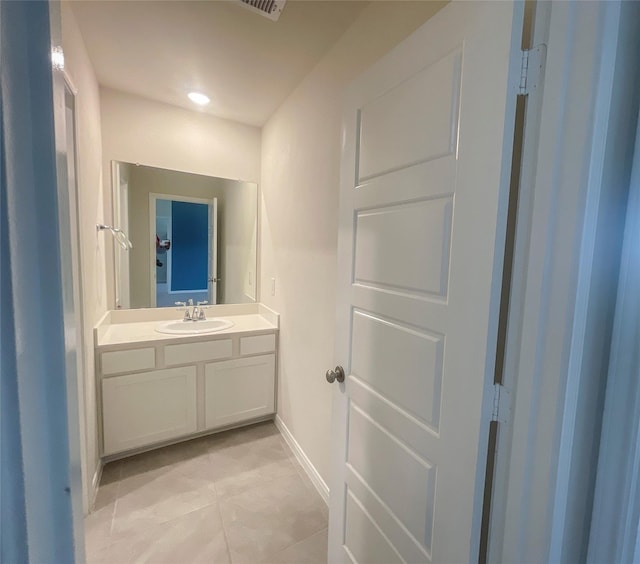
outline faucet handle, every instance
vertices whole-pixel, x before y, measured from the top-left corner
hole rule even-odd
[[[204,309],[209,309],[207,308],[199,307],[207,304],[209,304],[208,303],[207,299],[203,301],[198,301],[197,303],[197,307],[199,308],[198,319],[201,320],[205,320],[206,318],[205,312]]]
[[[182,302],[178,301],[174,303],[176,304],[174,305],[180,306],[179,310],[177,311],[181,311],[183,307],[184,309],[184,316],[183,320],[185,321],[190,320],[192,319],[186,302]]]

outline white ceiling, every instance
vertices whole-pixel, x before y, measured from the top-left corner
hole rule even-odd
[[[277,23],[237,5],[233,0],[179,1],[134,0],[118,1],[89,0],[71,2],[99,83],[104,86],[193,110],[196,106],[186,98],[186,91],[197,90],[207,94],[212,101],[203,111],[244,123],[261,126],[344,32],[368,3],[364,1],[344,1],[289,0]]]

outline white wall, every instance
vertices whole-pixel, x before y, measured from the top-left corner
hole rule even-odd
[[[260,181],[261,132],[259,128],[234,122],[196,111],[191,111],[105,88],[100,88],[102,126],[102,137],[105,195],[107,222],[111,220],[112,198],[111,191],[110,162],[114,160],[229,179],[237,179],[256,183]],[[110,245],[107,251],[109,258],[107,273],[108,302],[111,308],[115,302],[112,249]]]
[[[221,270],[218,275],[222,277],[221,285],[224,295],[224,303],[248,303],[256,300],[257,291],[256,287],[257,251],[256,245],[257,229],[257,188],[254,184],[246,183],[239,183],[227,180],[222,182],[225,184],[224,193],[224,212],[219,214],[221,226],[223,244],[219,245]]]
[[[259,128],[223,119],[201,112],[187,110],[117,91],[101,87],[100,91],[103,151],[105,162],[116,160],[217,177],[243,180],[258,183],[260,176],[261,132]]]
[[[325,481],[329,479],[331,410],[331,387],[325,381],[324,372],[342,360],[333,357],[334,340],[337,228],[341,136],[342,92],[349,81],[411,33],[446,3],[438,2],[378,1],[370,4],[341,38],[270,119],[263,130],[261,193],[261,301],[281,314],[278,401],[278,414]],[[276,277],[276,296],[271,296],[271,277]]]
[[[78,91],[76,99],[77,129],[78,202],[80,221],[79,229],[83,287],[84,326],[82,331],[85,347],[84,365],[86,369],[85,396],[87,451],[86,463],[88,478],[93,480],[99,461],[97,438],[96,397],[94,373],[93,326],[107,309],[107,296],[105,280],[105,234],[97,234],[95,225],[103,221],[103,191],[101,175],[102,152],[100,118],[100,105],[98,84],[88,57],[84,42],[69,4],[64,2],[62,6],[62,32],[65,57],[65,69]]]

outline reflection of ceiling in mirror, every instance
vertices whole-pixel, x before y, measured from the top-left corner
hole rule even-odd
[[[114,200],[116,207],[114,214],[126,226],[133,245],[127,267],[118,269],[116,284],[119,296],[126,295],[129,299],[118,299],[118,306],[135,308],[173,305],[177,301],[206,299],[213,303],[245,303],[256,300],[257,261],[257,184],[125,163],[118,163],[119,183],[113,188],[120,193]],[[182,269],[190,267],[193,257],[180,264],[183,253],[196,251],[174,245],[174,241],[186,239],[171,231],[175,202],[189,202],[209,205],[209,246],[196,255],[206,262],[210,278],[220,280],[196,296],[172,294],[170,271],[182,263]],[[191,230],[188,221],[183,228]],[[218,241],[214,248],[212,240]]]
[[[346,30],[368,3],[364,1],[289,1],[278,22],[270,21],[228,1],[128,1],[124,2],[104,1],[75,1],[70,3],[77,20],[99,83],[103,86],[190,109],[195,107],[186,97],[188,91],[197,90],[211,97],[211,103],[202,110],[229,119],[252,125],[263,125],[289,94]]]

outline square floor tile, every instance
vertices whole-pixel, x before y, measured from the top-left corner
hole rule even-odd
[[[237,495],[227,496],[220,496],[219,501],[224,528],[234,564],[259,562],[327,527],[327,520],[321,508],[322,502],[318,496],[312,496],[297,474],[286,477],[275,479]]]

